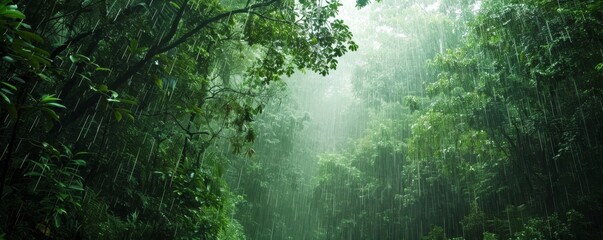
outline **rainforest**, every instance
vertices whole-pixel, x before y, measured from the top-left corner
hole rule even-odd
[[[0,0],[0,187],[0,239],[40,239],[365,240],[603,240],[603,20],[603,0],[51,0]]]

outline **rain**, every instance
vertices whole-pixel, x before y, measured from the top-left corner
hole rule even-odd
[[[61,1],[7,0],[0,3],[0,73],[0,150],[0,239],[194,239],[323,240],[332,239],[503,240],[603,239],[603,200],[603,1],[513,0],[110,0]]]

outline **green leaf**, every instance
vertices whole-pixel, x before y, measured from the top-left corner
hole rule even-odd
[[[32,49],[34,52],[41,56],[47,57],[49,54],[49,52],[41,48],[37,47],[36,47]]]
[[[21,78],[17,76],[13,76],[11,79],[16,81],[20,83],[26,83],[24,82],[26,81]]]
[[[43,43],[44,41],[44,39],[40,36],[34,33],[27,31],[17,30],[16,33],[23,38],[30,41],[34,41],[36,42]]]
[[[86,161],[81,159],[74,159],[76,160],[72,160],[74,165],[80,166],[84,166],[86,165]]]
[[[103,84],[104,85],[100,85],[98,89],[100,92],[108,92],[109,90],[108,86]]]
[[[133,105],[137,105],[138,104],[136,100],[126,99],[120,99],[119,98],[120,102],[127,104]]]
[[[18,89],[13,85],[3,81],[0,81],[0,84],[4,85],[9,88],[13,91],[15,91]]]
[[[127,116],[125,117],[127,117],[132,121],[136,120],[135,119],[133,115],[129,113],[124,114]]]
[[[69,158],[71,158],[72,154],[71,148],[63,144],[60,145],[63,147],[63,151],[65,152],[65,156]]]
[[[90,82],[91,80],[90,78],[85,75],[81,74],[78,74],[79,76],[86,80]],[[95,91],[97,91],[97,89],[95,89],[95,88],[91,86],[90,88]]]
[[[84,8],[90,6],[90,5],[92,1],[93,0],[84,0],[83,2],[82,0],[81,7]]]
[[[12,63],[16,62],[12,57],[7,55],[7,56],[2,57],[3,60],[7,62]]]
[[[88,57],[81,54],[76,54],[74,55],[70,55],[69,58],[73,63],[82,62],[80,61],[90,62],[90,58],[88,58]]]
[[[14,106],[11,102],[9,97],[5,94],[1,92],[0,91],[0,95],[2,98],[0,99],[3,104],[12,105],[13,105],[14,108]],[[7,106],[4,107],[7,108]],[[9,112],[10,114],[10,111]]]
[[[60,99],[55,97],[53,96],[55,95],[43,95],[40,99],[40,101],[39,102],[44,104],[47,103],[51,102],[60,101]]]
[[[58,121],[59,119],[58,113],[57,115],[56,112],[51,109],[43,107],[39,109],[41,109],[41,111],[43,111],[46,115],[46,116],[50,118]]]
[[[69,195],[65,193],[62,193],[62,192],[58,194],[58,198],[62,201],[63,201],[69,197]]]
[[[120,122],[122,118],[122,115],[120,111],[119,110],[115,110],[117,111],[114,111],[114,115],[118,123],[119,122]]]
[[[44,57],[39,57],[41,56],[31,54],[31,56],[27,58],[31,60],[34,66],[39,67],[39,64],[46,65],[46,66],[51,65],[51,61],[48,59]]]
[[[41,79],[47,82],[51,82],[52,80],[51,78],[46,75],[42,73],[39,73],[37,74],[40,78]]]
[[[26,173],[22,176],[28,177],[33,176],[42,176],[42,174],[38,172],[32,171]]]
[[[179,5],[173,1],[171,1],[168,3],[174,7],[174,8],[179,9],[180,9],[180,5]]]
[[[67,108],[63,105],[55,102],[51,102],[44,105],[51,106],[65,109]]]
[[[0,13],[0,15],[1,15],[7,18],[24,19],[25,19],[26,16],[21,12],[19,10],[13,9],[5,9],[4,11]]]
[[[155,81],[156,86],[161,90],[163,90],[163,83],[161,79],[157,78]]]
[[[61,222],[60,218],[58,214],[54,214],[53,217],[54,226],[57,228],[59,228],[61,226]]]
[[[66,184],[58,180],[54,180],[57,185],[61,188],[66,188],[67,186]],[[58,171],[63,173],[65,172],[62,171]]]
[[[97,67],[95,70],[98,71],[106,71],[111,72],[112,70],[108,68]]]
[[[92,154],[91,152],[78,152],[73,155],[76,156],[89,155],[93,155]]]
[[[20,22],[18,26],[21,27],[25,28],[26,29],[31,29],[31,25],[27,24],[23,22]]]
[[[202,113],[202,109],[197,106],[192,106],[192,109],[195,113],[200,114]]]
[[[131,39],[130,41],[129,48],[131,52],[136,52],[138,48],[138,41],[135,39]]]
[[[69,56],[70,61],[72,61],[74,63],[78,62],[78,58],[76,56],[72,55]]]
[[[80,185],[82,184],[72,184],[68,186],[68,188],[73,190],[82,191],[84,190],[82,186]]]

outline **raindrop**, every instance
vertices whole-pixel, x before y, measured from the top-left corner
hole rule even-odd
[[[129,177],[129,179],[133,179],[132,176],[133,178],[133,174],[137,164],[138,156],[139,158],[140,150],[142,148],[139,148],[135,157],[134,163],[131,170]]]

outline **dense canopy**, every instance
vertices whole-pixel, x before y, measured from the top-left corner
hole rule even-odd
[[[0,239],[514,239],[599,239],[603,232],[603,142],[603,2],[594,0],[386,0],[380,1],[294,0],[0,0],[0,122]]]

